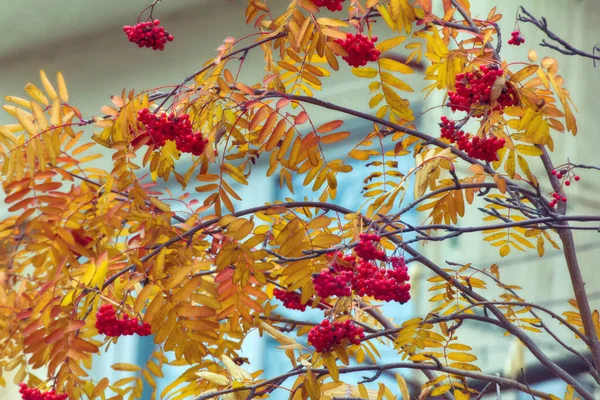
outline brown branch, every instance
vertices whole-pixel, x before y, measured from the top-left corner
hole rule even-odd
[[[206,66],[200,69],[188,76],[169,93],[165,95],[162,102],[158,105],[157,110],[164,106],[169,99],[174,95],[187,83],[202,73],[219,64],[215,61]],[[250,50],[263,44],[277,39],[286,36],[288,32],[282,32],[277,34],[256,42],[245,47],[223,56],[220,60],[221,62],[239,54],[246,54]]]
[[[395,369],[415,369],[425,371],[438,371],[493,383],[500,386],[521,391],[525,393],[532,393],[537,396],[544,399],[550,399],[549,394],[535,390],[530,390],[527,386],[516,381],[498,376],[489,375],[479,372],[469,371],[432,364],[415,363],[407,362],[397,362],[377,366],[373,365],[367,365],[339,368],[338,370],[339,374],[344,374],[371,371],[377,372]],[[193,398],[193,400],[205,400],[231,393],[243,391],[249,391],[254,392],[261,387],[268,386],[274,383],[280,384],[285,380],[291,377],[307,373],[307,368],[300,368],[288,372],[277,377],[266,380],[252,385],[235,388],[221,390],[198,396]],[[329,374],[328,369],[314,368],[310,370],[317,375],[325,375]]]
[[[600,342],[596,333],[594,322],[592,317],[592,313],[585,287],[585,282],[580,269],[575,246],[573,234],[569,229],[569,225],[567,221],[563,221],[558,233],[563,245],[563,250],[573,289],[581,317],[585,333],[591,342],[589,345],[596,370],[600,370]],[[563,193],[559,180],[551,172],[554,168],[553,164],[547,151],[543,146],[537,145],[543,152],[540,157],[545,168],[549,179],[554,190],[558,193]],[[558,210],[560,214],[566,215],[566,204],[562,203]]]
[[[59,168],[66,173],[74,178],[78,179],[87,183],[95,186],[101,188],[103,185],[88,178],[78,175],[67,170],[61,167],[53,166],[55,168]],[[180,217],[175,213],[171,211],[171,217],[181,223],[185,223],[187,219]],[[125,199],[129,198],[127,194],[113,189],[110,192],[124,197]],[[145,199],[144,203],[149,207],[153,206],[151,202]]]
[[[286,202],[284,203],[277,203],[259,206],[231,213],[232,215],[237,217],[267,210],[271,208],[283,207],[290,208],[295,208],[310,207],[347,214],[351,211],[337,205],[317,202]],[[173,238],[159,245],[151,252],[139,260],[142,264],[155,256],[164,248],[172,245],[183,239],[192,238],[194,234],[205,228],[217,223],[223,218],[217,217],[198,224],[184,233]],[[134,272],[137,265],[131,264],[117,272],[105,281],[101,289],[102,291],[121,276],[129,271]]]
[[[543,39],[539,46],[553,49],[563,54],[579,56],[591,59],[595,61],[600,60],[600,56],[577,49],[566,41],[558,36],[549,29],[548,26],[547,20],[543,17],[539,20],[520,5],[519,9],[525,16],[520,13],[517,17],[518,21],[532,24],[542,31],[548,38],[558,43],[562,48],[556,45],[548,43]],[[594,51],[599,47],[595,46]]]
[[[575,388],[578,393],[587,400],[594,400],[593,395],[588,392],[578,381],[550,359],[537,345],[530,337],[517,327],[512,324],[497,307],[490,305],[488,308],[502,324],[503,328],[520,340],[538,360],[558,377]],[[402,242],[397,241],[396,244],[404,248],[405,252],[416,258],[419,262],[436,274],[452,284],[454,287],[473,299],[479,302],[488,302],[485,298],[459,282],[449,274],[433,262],[416,250],[409,246],[403,246]],[[391,237],[390,240],[394,241],[396,238]]]
[[[396,124],[381,118],[362,112],[318,99],[314,97],[299,95],[288,94],[270,90],[258,89],[254,93],[261,98],[283,98],[295,101],[315,105],[327,109],[350,115],[385,126],[395,131],[405,133],[420,139],[428,143],[443,149],[450,148],[452,153],[471,164],[480,165],[487,173],[494,174],[495,172],[491,167],[480,162],[470,157],[464,152],[453,146],[438,139],[417,130]]]
[[[452,4],[457,10],[468,24],[472,28],[476,29],[480,33],[479,29],[475,23],[471,18],[468,13],[461,5],[457,0],[451,0]],[[497,62],[501,62],[500,56],[494,47],[489,42],[485,44],[485,47],[492,50],[493,59]],[[497,25],[496,28],[497,30]]]

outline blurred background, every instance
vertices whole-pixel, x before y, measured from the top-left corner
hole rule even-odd
[[[22,96],[26,82],[39,83],[39,70],[44,69],[53,82],[58,70],[64,74],[72,103],[87,117],[100,114],[100,107],[110,104],[110,95],[119,95],[124,88],[138,91],[176,84],[216,54],[216,49],[227,35],[240,38],[254,31],[243,23],[246,2],[241,0],[162,0],[153,13],[175,38],[162,53],[140,48],[128,42],[122,30],[123,25],[133,25],[148,1],[27,0],[0,0],[0,21],[4,34],[0,47],[0,94]],[[521,295],[529,301],[537,302],[559,313],[567,311],[572,292],[562,253],[547,246],[547,254],[541,261],[534,251],[519,254],[515,249],[505,258],[499,257],[497,249],[482,241],[482,233],[473,233],[440,243],[431,243],[420,249],[436,262],[472,263],[482,269],[498,262],[503,282],[522,286]],[[568,57],[536,45],[543,37],[533,26],[520,24],[526,42],[522,47],[503,46],[502,57],[508,61],[525,60],[529,49],[537,50],[540,57],[551,56],[559,60],[559,70],[576,106],[579,136],[575,141],[570,134],[552,133],[556,146],[552,157],[555,164],[572,162],[599,165],[597,124],[599,73],[590,60]],[[522,4],[536,16],[546,16],[553,31],[576,47],[589,52],[600,40],[600,2],[596,0],[552,0],[504,1],[477,0],[472,2],[472,15],[483,20],[494,5],[505,17],[499,22],[505,38],[514,29],[517,6]],[[539,365],[499,329],[475,324],[465,324],[458,333],[460,342],[471,345],[479,357],[477,364],[487,373],[509,373],[525,366],[530,386],[562,396],[565,387]],[[340,71],[324,81],[324,91],[314,94],[319,98],[362,111],[368,111],[368,80],[355,78],[344,63]],[[95,380],[108,375],[111,380],[123,377],[109,368],[115,362],[145,363],[153,349],[152,338],[136,339],[127,336],[96,360],[91,375]],[[243,208],[286,197],[314,197],[298,183],[295,195],[279,188],[277,176],[264,180],[265,165],[258,165],[246,188],[237,188],[244,199]],[[246,339],[243,356],[250,359],[250,370],[265,370],[264,376],[272,376],[290,367],[289,362],[280,356],[271,339],[252,334]],[[388,306],[385,310],[396,323],[425,314],[431,309],[428,278],[431,274],[423,267],[416,265],[411,267],[414,300],[403,306]],[[406,79],[416,92],[407,94],[416,116],[427,110],[416,122],[419,129],[434,136],[439,134],[440,107],[441,95],[435,94],[424,100],[419,92],[424,85],[420,73]],[[576,232],[578,252],[593,308],[598,308],[600,296],[599,280],[593,275],[600,253],[596,232]],[[597,213],[600,208],[597,194],[600,180],[582,170],[581,181],[569,188],[569,213]],[[355,162],[353,172],[340,179],[337,203],[356,210],[363,203],[358,194],[368,173],[363,162]],[[370,132],[371,124],[314,108],[310,116],[318,125],[332,119],[345,119],[344,128],[358,138]],[[585,372],[580,362],[546,336],[533,334],[542,350],[562,362],[568,370]],[[242,75],[244,83],[253,84],[261,79],[263,72],[262,57],[257,53],[248,57]],[[0,389],[0,398],[10,400],[20,398],[9,374],[5,372],[9,387]],[[482,215],[473,206],[459,225],[482,224]],[[550,325],[574,348],[581,349],[581,344],[562,328],[550,321]],[[420,372],[400,371],[411,385],[423,382]],[[163,388],[177,376],[177,369],[166,370],[160,384]],[[424,215],[411,214],[405,217],[407,222],[423,223]],[[399,158],[400,165],[407,170],[413,166],[411,157]],[[384,362],[399,358],[394,352],[383,352]],[[353,145],[350,141],[335,151],[346,154]],[[274,9],[284,9],[288,1],[275,0]],[[508,392],[503,398],[523,399],[528,397]],[[7,114],[1,113],[0,123],[14,123]],[[317,321],[320,315],[308,313],[305,317]],[[543,173],[541,166],[531,163],[535,171]],[[284,391],[273,396],[278,399],[287,397]],[[380,378],[393,384],[393,375]],[[6,215],[6,206],[2,203],[0,216]],[[591,385],[582,374],[582,382]],[[174,185],[171,190],[181,193]],[[182,158],[182,164],[191,162]]]

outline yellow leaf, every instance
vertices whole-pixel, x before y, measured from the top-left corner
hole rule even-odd
[[[507,244],[506,244],[501,247],[499,252],[501,256],[502,258],[510,253],[510,246]]]
[[[225,376],[210,372],[206,371],[200,371],[202,372],[197,372],[196,375],[203,379],[204,379],[219,386],[228,386],[230,383],[228,379]]]
[[[364,67],[365,68],[352,68],[352,72],[355,76],[363,78],[373,78],[377,76],[378,72],[377,69]]]
[[[57,78],[58,90],[60,98],[63,102],[68,102],[68,94],[65,81],[63,76],[61,72],[57,72]]]
[[[260,324],[267,334],[268,334],[281,343],[285,345],[290,345],[297,344],[297,342],[293,339],[283,334],[283,333],[267,324],[263,322],[260,323]]]
[[[16,116],[19,122],[23,127],[26,131],[26,132],[32,136],[34,136],[38,134],[38,130],[37,128],[30,117],[31,114],[28,113],[18,108],[16,110]]]
[[[48,99],[46,97],[36,86],[30,83],[28,83],[25,87],[25,91],[35,100],[47,106],[49,105]]]
[[[223,361],[224,365],[234,380],[243,382],[244,381],[252,381],[253,379],[251,375],[245,370],[233,362],[233,360],[226,355],[222,355],[221,360]]]
[[[408,85],[408,84],[389,73],[384,71],[385,72],[381,72],[381,77],[383,82],[387,84],[391,85],[400,90],[411,92],[415,91]]]
[[[345,40],[346,38],[346,33],[343,32],[332,28],[325,28],[321,29],[321,32],[327,36],[332,37],[336,39],[340,39]]]
[[[409,108],[409,103],[407,100],[403,99],[393,90],[388,85],[384,84],[382,87],[383,92],[385,96],[386,102],[395,110],[400,114],[405,114]]]
[[[539,156],[543,154],[542,150],[536,146],[530,145],[517,144],[514,149],[521,154],[532,156]]]
[[[510,235],[511,237],[520,243],[529,248],[535,248],[535,246],[531,244],[528,240],[518,234],[514,232],[511,232]]]
[[[537,71],[539,67],[536,65],[530,65],[525,67],[510,77],[509,81],[516,83],[520,82],[530,76],[537,72]]]
[[[318,18],[317,21],[318,24],[329,26],[333,26],[344,27],[348,26],[348,23],[344,21],[336,19],[326,18]]]
[[[396,373],[395,375],[398,386],[402,395],[401,400],[409,400],[411,399],[409,390],[405,380],[400,374]]]
[[[441,395],[445,393],[452,388],[452,385],[450,384],[445,384],[436,387],[432,390],[429,396],[433,397]]]
[[[471,362],[477,360],[477,357],[474,355],[466,353],[459,353],[453,352],[447,354],[448,359],[455,361],[466,362]]]
[[[473,349],[469,346],[462,344],[456,343],[452,343],[447,346],[449,349],[467,351],[471,350]]]
[[[56,91],[50,82],[44,70],[40,70],[40,76],[42,83],[42,84],[48,95],[52,100],[55,100],[58,96]]]
[[[111,368],[117,371],[125,371],[136,372],[141,370],[141,367],[140,367],[136,365],[125,363],[116,363],[111,366]]]
[[[109,379],[105,377],[104,377],[97,383],[92,392],[91,398],[99,397],[102,395],[109,384]]]
[[[331,352],[325,352],[327,353],[322,353],[322,355],[323,361],[332,379],[336,382],[339,380],[339,373],[336,362],[335,358]]]
[[[381,53],[383,53],[401,44],[406,38],[406,36],[395,36],[395,37],[388,39],[385,40],[377,44],[376,47]]]
[[[395,72],[399,72],[405,74],[411,74],[414,72],[412,68],[407,65],[397,61],[386,58],[379,58],[378,62],[381,68],[391,71]]]

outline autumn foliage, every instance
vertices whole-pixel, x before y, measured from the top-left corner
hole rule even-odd
[[[240,39],[227,38],[214,56],[179,84],[161,90],[124,90],[94,116],[82,115],[60,72],[52,80],[41,70],[40,85],[26,83],[26,99],[7,94],[3,108],[15,121],[0,127],[0,177],[8,213],[0,225],[3,254],[0,263],[0,371],[13,371],[23,399],[140,399],[144,381],[153,389],[152,398],[188,399],[229,398],[266,398],[282,390],[292,399],[350,397],[386,399],[410,397],[402,369],[420,369],[425,378],[415,397],[479,398],[474,381],[552,399],[557,396],[535,390],[519,380],[482,371],[472,348],[458,339],[462,323],[492,324],[520,341],[535,359],[569,386],[564,398],[594,398],[581,383],[535,345],[539,337],[565,345],[543,321],[555,318],[590,349],[589,374],[600,382],[599,317],[590,308],[577,261],[567,205],[567,187],[579,180],[580,165],[552,158],[555,134],[577,134],[577,125],[557,60],[531,52],[525,60],[504,60],[498,22],[503,17],[492,8],[485,19],[475,19],[466,0],[296,0],[279,16],[262,0],[248,0],[245,20],[257,33]],[[516,252],[534,252],[543,258],[547,245],[563,250],[576,296],[562,317],[525,301],[511,282],[502,282],[498,265],[436,265],[415,245],[428,242],[434,243],[469,232],[483,232],[483,241],[503,257]],[[89,379],[93,355],[101,354],[124,336],[151,336],[156,346],[146,365],[116,364],[111,368],[133,374],[117,381]],[[266,376],[244,364],[241,344],[248,333],[256,330],[277,340],[291,364],[280,376]],[[314,192],[313,199],[279,199],[269,204],[255,204],[239,195],[259,160],[267,162],[266,176],[293,192],[298,180]],[[414,268],[430,270],[431,310],[427,314],[405,321],[390,320],[378,307],[384,303],[404,304],[411,301],[411,273]],[[346,68],[366,84],[363,95],[372,113],[365,113],[318,99],[333,74]],[[405,80],[414,71],[409,63],[425,64],[423,96],[438,93],[444,114],[436,131],[419,131],[413,106],[420,96]],[[155,0],[148,9],[151,16],[123,29],[134,51],[162,50],[173,38],[151,14],[160,12]],[[340,176],[352,172],[351,160],[362,162],[364,207],[351,210],[335,204]],[[237,80],[249,51],[263,54],[265,74],[248,83]],[[166,364],[188,367],[159,394],[156,382]],[[368,121],[372,128],[358,139],[343,127],[348,116]],[[151,185],[162,180],[196,194],[175,199]],[[483,214],[481,226],[462,228],[457,225],[468,207]],[[316,127],[307,105],[328,110],[331,120]],[[398,355],[396,363],[382,363],[376,346],[392,348]],[[389,387],[376,380],[385,371],[395,374],[398,387]],[[345,143],[354,143],[348,154],[336,159],[331,150]],[[542,162],[547,173],[536,176],[528,165],[534,159]],[[423,224],[413,227],[403,216],[415,209]],[[516,29],[507,44],[522,45],[525,37]],[[385,38],[372,35],[374,22],[388,30]],[[310,309],[323,317],[315,324],[303,316]],[[345,378],[354,371],[367,376],[361,383]],[[410,159],[411,169],[400,171],[398,159]],[[408,58],[400,62],[393,52],[406,49]],[[522,22],[538,23],[523,9]],[[175,204],[185,204],[185,212],[173,211]],[[443,14],[432,14],[436,2]]]

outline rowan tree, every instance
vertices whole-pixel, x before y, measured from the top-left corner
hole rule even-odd
[[[554,136],[578,133],[569,95],[555,59],[530,51],[526,60],[505,60],[501,47],[527,44],[517,24],[535,24],[548,50],[598,60],[600,56],[581,51],[550,30],[547,22],[520,8],[514,32],[501,32],[497,22],[503,17],[492,8],[484,20],[472,17],[467,0],[292,0],[284,13],[277,16],[262,0],[248,0],[245,22],[257,30],[252,36],[225,39],[216,55],[176,85],[149,90],[124,90],[95,116],[81,115],[60,72],[54,81],[41,71],[41,85],[26,84],[27,99],[9,95],[3,108],[15,121],[0,127],[1,181],[10,215],[0,223],[3,253],[0,263],[0,371],[15,371],[22,399],[140,399],[144,381],[153,388],[152,399],[267,398],[282,391],[292,399],[348,397],[367,398],[411,398],[402,370],[420,370],[426,377],[418,397],[479,398],[487,391],[511,389],[548,399],[558,397],[532,389],[525,380],[482,372],[472,348],[459,340],[462,324],[494,325],[519,341],[549,372],[568,385],[564,398],[594,398],[575,376],[563,369],[535,344],[541,338],[554,341],[581,359],[593,379],[600,384],[599,312],[590,308],[571,231],[597,229],[598,215],[568,215],[569,186],[579,184],[581,170],[599,168],[553,158]],[[526,300],[513,282],[503,282],[498,265],[433,263],[417,245],[482,232],[484,241],[504,257],[518,251],[545,252],[545,245],[562,250],[575,295],[563,316]],[[156,346],[146,365],[114,364],[112,368],[133,374],[117,381],[89,379],[93,355],[102,354],[123,336],[151,336]],[[313,198],[279,200],[257,205],[239,195],[261,157],[270,161],[266,176],[293,192],[295,176],[314,193]],[[275,338],[289,361],[289,371],[268,377],[245,364],[241,344],[252,330]],[[404,304],[411,301],[410,265],[431,271],[432,306],[428,313],[407,321],[390,320],[378,307],[385,303]],[[368,90],[361,94],[373,112],[365,113],[318,99],[330,76],[349,67],[357,79],[368,79]],[[176,39],[156,17],[161,13],[155,0],[124,33],[135,51],[160,51]],[[350,210],[335,204],[339,177],[352,171],[351,159],[364,163],[363,207]],[[440,130],[426,132],[416,129],[413,103],[429,93],[442,93]],[[350,139],[342,120],[349,115],[372,124],[344,158],[331,157],[332,149]],[[244,83],[238,78],[249,53],[262,54],[265,75]],[[187,366],[186,370],[160,394],[155,387],[165,365]],[[403,80],[417,65],[425,65],[422,96]],[[177,198],[153,187],[153,182],[175,182],[190,193]],[[481,213],[484,222],[476,226],[457,226],[468,208]],[[112,155],[105,169],[88,166],[102,146]],[[563,341],[574,334],[591,352],[591,361]],[[310,113],[316,109],[327,109],[332,120],[316,127]],[[397,362],[381,363],[378,345],[397,351]],[[416,227],[403,218],[411,209],[420,212],[423,222]],[[382,373],[396,374],[397,388],[377,382]],[[535,158],[543,163],[546,173],[534,175],[528,164]],[[321,322],[308,322],[303,315],[309,308],[323,316]],[[367,375],[359,384],[345,385],[346,378],[356,373]],[[388,31],[380,39],[371,32],[375,23]],[[546,324],[554,318],[563,328],[559,334]],[[412,169],[400,170],[398,160],[409,158]],[[393,51],[406,48],[409,56],[401,61]],[[283,308],[291,309],[292,318],[280,315]],[[181,168],[184,159],[193,160],[190,168]],[[173,211],[174,205],[183,203],[185,211]],[[92,136],[82,128],[93,126]]]

